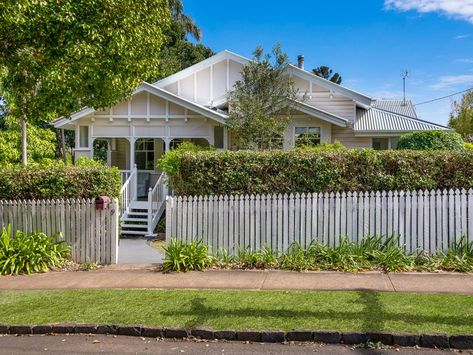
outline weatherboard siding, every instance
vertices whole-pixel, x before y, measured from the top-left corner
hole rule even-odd
[[[347,148],[359,149],[366,148],[371,148],[372,144],[372,137],[358,137],[354,135],[354,131],[349,128],[344,128],[333,126],[332,129],[332,142],[336,141],[336,140],[343,144]]]

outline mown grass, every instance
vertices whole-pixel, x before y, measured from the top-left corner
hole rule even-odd
[[[437,294],[384,293],[355,291],[345,292],[228,291],[126,290],[63,290],[59,291],[0,291],[0,323],[13,324],[39,324],[54,323],[137,324],[167,327],[191,327],[207,326],[216,329],[248,329],[261,330],[280,329],[284,330],[298,329],[353,331],[384,331],[418,333],[473,333],[473,296]]]

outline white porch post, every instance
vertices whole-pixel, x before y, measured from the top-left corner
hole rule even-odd
[[[130,138],[129,141],[130,147],[129,166],[130,170],[132,170],[135,165],[135,148],[136,138]]]
[[[171,138],[164,138],[165,148],[165,149],[164,153],[166,153],[170,150]]]

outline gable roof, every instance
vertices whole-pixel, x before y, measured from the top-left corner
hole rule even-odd
[[[340,127],[346,127],[348,123],[348,120],[342,117],[326,111],[307,104],[299,101],[291,101],[289,104],[290,107],[313,117],[323,120]]]
[[[317,84],[326,89],[337,92],[344,96],[348,97],[355,101],[359,104],[364,107],[368,107],[372,105],[373,99],[366,95],[360,93],[353,90],[320,77],[312,73],[298,67],[292,64],[290,64],[288,68],[289,73],[310,81],[315,81]]]
[[[194,73],[227,59],[232,60],[246,66],[252,60],[227,50],[224,50],[204,60],[182,70],[158,81],[152,84],[155,86],[162,88],[177,81],[185,78]]]
[[[215,55],[191,66],[163,79],[154,83],[153,85],[162,88],[175,82],[191,75],[196,72],[206,68],[223,60],[229,59],[239,63],[245,65],[253,60],[227,50],[223,50]],[[357,92],[353,90],[337,84],[297,67],[290,63],[287,69],[288,73],[300,77],[305,80],[314,81],[322,87],[339,93],[344,96],[351,98],[362,106],[371,106],[373,99],[363,94]]]
[[[373,107],[369,109],[358,108],[356,113],[357,119],[354,125],[354,131],[357,133],[399,133],[423,130],[450,130],[450,128],[430,122],[422,120],[418,118],[404,115]]]
[[[222,113],[198,104],[192,101],[185,99],[163,89],[162,89],[145,82],[133,92],[132,96],[142,92],[148,92],[168,101],[186,108],[218,122],[218,123],[225,124],[226,115]],[[86,107],[72,114],[70,118],[61,117],[52,122],[55,128],[59,128],[64,126],[83,117],[85,117],[96,112],[95,109]]]

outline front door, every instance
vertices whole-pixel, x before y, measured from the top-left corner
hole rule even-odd
[[[138,171],[138,175],[137,188],[138,198],[142,198],[147,197],[148,192],[150,185],[150,174],[154,172],[155,156],[155,139],[139,139],[136,141],[135,152],[135,160],[137,167]]]

